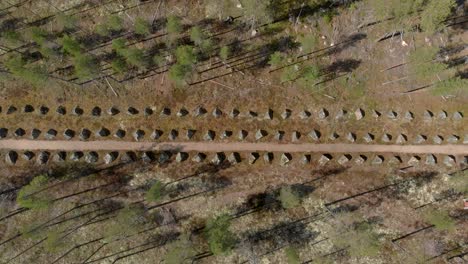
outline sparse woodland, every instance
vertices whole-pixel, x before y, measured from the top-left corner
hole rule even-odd
[[[148,163],[136,161],[103,166],[75,163],[43,169],[33,167],[11,172],[11,177],[0,178],[0,263],[7,263],[290,263],[463,263],[468,253],[468,230],[467,211],[461,209],[460,201],[468,195],[468,170],[458,166],[448,170],[387,168],[376,172],[367,168],[339,166],[301,170],[295,167],[271,169],[268,165],[236,166],[227,162],[194,166],[155,161]],[[140,85],[151,83],[177,98],[220,83],[229,92],[212,94],[229,98],[231,90],[242,89],[239,80],[226,84],[221,81],[230,76],[252,76],[284,90],[292,87],[300,90],[280,95],[299,98],[302,92],[357,101],[369,94],[385,101],[391,87],[396,94],[434,98],[466,98],[467,82],[466,51],[467,6],[462,1],[448,0],[298,0],[116,1],[75,1],[12,0],[0,2],[0,78],[2,99],[10,100],[15,88],[19,97],[30,92],[39,94],[49,89],[67,94],[86,94],[93,89],[112,92],[95,95],[120,99]],[[400,50],[384,57],[385,48],[378,47],[393,41]],[[382,56],[370,62],[360,58],[371,51]],[[339,31],[346,23],[349,17],[356,25]],[[160,101],[163,95],[154,92],[155,98]],[[361,42],[367,43],[365,48],[358,49]],[[346,89],[337,90],[335,84]],[[266,98],[273,93],[264,92]]]

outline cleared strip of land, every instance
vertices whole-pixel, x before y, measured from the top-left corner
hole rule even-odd
[[[464,155],[468,154],[468,145],[394,145],[360,144],[346,144],[338,143],[334,144],[292,143],[287,144],[275,143],[217,142],[137,142],[104,140],[100,141],[79,141],[45,140],[5,139],[7,140],[0,140],[0,149],[19,150],[51,150],[74,151],[98,151],[102,150],[127,151],[160,151],[164,150],[181,151],[218,152],[245,152],[249,151],[282,152],[319,152],[342,153],[363,153],[367,152],[376,153],[421,153]]]

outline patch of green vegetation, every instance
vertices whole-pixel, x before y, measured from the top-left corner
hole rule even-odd
[[[468,194],[468,170],[464,170],[466,171],[461,171],[449,177],[448,182],[449,186],[455,190],[456,191],[464,194]]]
[[[66,34],[66,35],[63,36],[59,41],[62,46],[62,51],[67,54],[69,54],[73,56],[77,56],[81,54],[82,52],[82,48],[80,44],[76,39],[71,36]]]
[[[116,32],[123,30],[123,19],[117,15],[112,15],[108,17],[107,17],[106,21],[103,23],[97,25],[95,29],[96,33],[99,35],[104,36],[108,36]]]
[[[14,55],[8,59],[5,63],[5,65],[10,72],[16,77],[23,80],[36,87],[40,87],[44,85],[48,78],[46,69],[38,65],[34,65],[28,66],[26,60],[19,55]]]
[[[158,181],[156,181],[150,188],[147,192],[145,196],[146,200],[152,202],[157,202],[159,201],[165,196],[166,192],[165,186],[162,182]]]
[[[28,34],[32,41],[38,44],[39,45],[43,44],[47,39],[49,34],[48,33],[48,32],[43,29],[36,26],[34,26],[30,28],[29,27]]]
[[[150,23],[146,20],[140,17],[137,17],[134,24],[134,30],[136,34],[142,36],[146,36],[151,34],[151,27]]]
[[[285,252],[288,264],[299,264],[301,263],[299,253],[295,247],[290,246],[285,249]]]
[[[302,72],[301,77],[299,80],[302,86],[306,88],[311,88],[320,80],[321,70],[319,66],[317,65],[309,65],[303,69],[303,74]]]
[[[82,54],[75,56],[73,59],[73,64],[75,69],[75,73],[78,78],[81,79],[92,78],[98,75],[100,68],[97,60],[89,55],[83,54]]]
[[[169,34],[178,34],[182,32],[183,28],[181,21],[182,20],[178,17],[173,15],[171,15],[167,17],[167,20],[166,29]]]
[[[68,240],[64,238],[60,231],[58,230],[53,230],[49,232],[48,231],[46,240],[44,242],[44,247],[47,252],[51,253],[55,253],[59,251],[65,247],[68,243],[67,242]]]
[[[421,14],[421,28],[425,31],[431,34],[439,30],[444,26],[443,23],[450,15],[452,11],[456,6],[456,0],[430,0],[425,8]]]
[[[309,53],[313,51],[317,48],[318,44],[318,39],[316,35],[310,34],[306,34],[308,35],[302,35],[298,37],[298,40],[301,45],[304,54],[305,53]]]
[[[467,79],[463,79],[457,76],[457,77],[450,78],[436,83],[431,89],[432,94],[437,95],[446,95],[453,94],[464,89],[466,90],[468,86],[468,81]]]
[[[104,235],[107,241],[112,238],[123,237],[138,232],[147,222],[145,217],[143,208],[134,206],[127,206],[124,208],[119,210],[116,216],[105,226]]]
[[[68,15],[64,13],[58,13],[56,17],[58,25],[62,27],[62,30],[72,30],[76,27],[77,21],[77,19],[73,16]]]
[[[375,232],[373,226],[367,222],[362,222],[356,224],[353,229],[341,235],[338,235],[333,239],[333,243],[337,246],[341,248],[348,248],[349,254],[353,257],[373,257],[379,255],[380,252],[383,245],[379,239],[379,235]]]
[[[51,204],[52,199],[44,191],[40,191],[49,183],[49,178],[45,175],[39,175],[34,177],[31,182],[27,185],[21,188],[18,193],[16,201],[22,207],[30,209],[41,209],[48,208]]]
[[[116,58],[112,60],[112,64],[111,65],[113,70],[118,73],[124,73],[127,69],[127,65],[126,61],[122,58],[120,57],[116,57]]]
[[[271,54],[269,59],[268,64],[273,68],[279,67],[282,63],[284,59],[284,58],[281,52],[277,51],[272,54]]]
[[[235,245],[237,240],[234,234],[230,230],[230,223],[231,219],[229,215],[224,214],[209,220],[206,225],[205,230],[205,236],[208,242],[210,250],[214,255],[226,255],[230,254]]]
[[[283,208],[288,209],[296,207],[300,205],[301,201],[301,200],[298,194],[293,190],[291,186],[285,186],[280,189],[280,193],[278,199],[280,201]]]
[[[449,215],[447,211],[432,209],[434,210],[428,210],[423,214],[425,221],[435,226],[435,228],[442,231],[446,231],[453,232],[455,229],[455,222]]]
[[[20,33],[20,32],[12,30],[7,30],[1,33],[1,37],[4,38],[8,45],[18,45],[23,41],[23,37]]]
[[[286,82],[295,80],[299,77],[301,72],[300,71],[298,66],[297,65],[293,65],[291,66],[285,67],[282,71],[280,79],[281,79],[281,82]]]
[[[229,46],[224,46],[222,47],[221,48],[219,54],[220,58],[224,61],[225,61],[229,58],[231,51],[230,53],[230,49]]]
[[[189,75],[191,73],[192,69],[189,65],[185,65],[177,63],[176,62],[169,70],[169,78],[174,82],[176,86],[181,86],[185,84],[186,84],[185,80]]]
[[[177,264],[192,263],[195,256],[196,256],[197,252],[194,247],[193,243],[190,240],[189,235],[183,233],[178,239],[178,240],[169,245],[169,249],[164,258],[164,264]]]

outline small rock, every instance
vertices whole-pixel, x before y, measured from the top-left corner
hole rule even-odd
[[[376,155],[372,161],[372,164],[375,165],[379,165],[383,163],[384,161],[384,157],[380,155]]]
[[[136,130],[133,134],[134,139],[137,141],[138,141],[144,138],[145,134],[145,132],[146,131],[140,129]]]
[[[437,135],[433,137],[433,142],[436,144],[441,144],[443,140],[443,137],[439,135]]]
[[[241,130],[240,129],[239,134],[238,136],[239,140],[243,140],[247,137],[248,133],[246,130]]]
[[[56,112],[60,115],[65,115],[66,113],[66,108],[63,106],[59,106],[56,110]]]
[[[329,116],[329,112],[327,111],[328,110],[323,108],[319,110],[318,113],[318,118],[320,119],[324,119],[328,117]]]
[[[373,110],[372,116],[375,118],[379,118],[381,116],[381,112],[380,112],[377,110]]]
[[[110,133],[109,129],[108,129],[104,127],[103,127],[96,132],[96,136],[102,137],[106,137],[110,135]]]
[[[356,157],[355,162],[357,164],[362,164],[366,162],[367,160],[367,156],[363,155],[358,155],[360,156]]]
[[[292,136],[291,140],[294,142],[298,141],[300,139],[301,135],[302,134],[298,131],[294,131],[292,134]]]
[[[22,156],[24,160],[29,161],[33,159],[35,155],[33,152],[29,151],[25,151]]]
[[[21,128],[19,128],[15,130],[14,135],[17,137],[21,137],[25,135],[25,130]]]
[[[441,119],[446,119],[448,116],[447,112],[443,110],[438,113],[438,118]]]
[[[181,108],[177,113],[176,115],[179,117],[183,117],[189,114],[188,110],[184,108]]]
[[[31,134],[31,139],[35,139],[39,138],[39,137],[41,133],[42,132],[38,129],[32,129]]]
[[[259,117],[258,116],[257,112],[252,111],[248,111],[248,117],[253,118]]]
[[[49,112],[49,108],[45,106],[40,106],[39,111],[39,112],[41,115],[45,115]]]
[[[83,115],[84,111],[83,109],[78,106],[74,107],[72,110],[72,114],[79,116]]]
[[[8,129],[6,128],[0,128],[0,139],[4,138],[8,136]]]
[[[405,113],[404,118],[410,121],[414,119],[414,114],[412,112],[408,111],[406,112]]]
[[[11,165],[17,164],[16,163],[18,159],[18,155],[17,152],[13,151],[10,151],[6,154],[5,159],[6,163],[10,164]]]
[[[277,140],[283,140],[285,133],[284,131],[279,130],[277,131],[276,132],[274,136],[274,139]]]
[[[154,112],[152,108],[150,107],[146,107],[144,110],[144,116],[149,116],[153,114]]]
[[[125,163],[133,162],[137,160],[137,155],[134,153],[136,152],[128,151],[126,152],[121,156],[120,160]]]
[[[346,155],[343,155],[339,158],[337,162],[339,163],[337,164],[343,165],[350,161],[352,158],[352,156],[348,154],[344,154]]]
[[[211,163],[216,164],[214,165],[218,165],[222,163],[225,159],[225,154],[223,152],[219,152],[215,154],[211,161]]]
[[[335,132],[334,132],[330,134],[329,139],[333,141],[334,140],[338,139],[339,137],[339,135]]]
[[[424,135],[418,134],[415,139],[414,143],[416,144],[420,144],[426,141],[427,137]]]
[[[58,151],[60,152],[55,153],[52,159],[55,162],[64,162],[66,159],[66,152],[62,151]]]
[[[260,130],[262,129],[258,130],[257,131],[255,135],[255,139],[258,140],[259,140],[268,135],[268,133],[264,130]]]
[[[365,115],[365,113],[363,109],[359,108],[354,112],[356,119],[357,120],[361,120]]]
[[[50,140],[56,137],[58,132],[54,129],[49,129],[45,134],[44,138],[45,136],[45,138]]]
[[[94,163],[98,162],[99,156],[97,152],[92,151],[88,153],[87,154],[85,157],[85,161],[88,163]]]
[[[218,118],[222,116],[222,111],[220,109],[216,108],[215,108],[212,113],[212,115],[216,118]]]
[[[236,118],[240,113],[241,112],[237,109],[236,108],[232,109],[229,115],[231,118]]]
[[[120,138],[120,139],[125,137],[126,135],[126,131],[121,129],[119,129],[115,132],[114,137],[119,138]]]
[[[216,133],[214,131],[210,130],[209,129],[205,135],[204,135],[203,139],[206,141],[213,141],[215,138]]]
[[[283,166],[290,162],[292,159],[292,155],[289,153],[283,153],[281,156],[280,161],[280,165]]]
[[[307,154],[303,155],[301,158],[301,162],[302,164],[306,164],[310,163],[311,159],[311,155]]]
[[[390,134],[384,133],[381,140],[384,142],[388,142],[387,143],[391,141],[392,137]]]
[[[85,128],[80,131],[80,135],[79,136],[81,140],[85,140],[89,139],[91,135],[91,131]]]
[[[50,153],[46,151],[42,151],[44,152],[40,152],[37,157],[36,162],[38,165],[42,165],[47,163],[49,159],[50,155]]]
[[[451,155],[448,155],[444,157],[443,162],[446,166],[451,167],[455,166],[456,162],[455,157]]]
[[[318,163],[321,165],[323,165],[329,162],[333,158],[332,155],[328,154],[324,154],[319,158]]]
[[[364,141],[368,143],[371,142],[375,139],[375,136],[374,135],[370,133],[366,133],[363,137]]]
[[[268,109],[266,113],[265,112],[265,117],[263,117],[267,120],[272,120],[273,118],[273,111],[272,109]]]
[[[463,114],[462,113],[457,111],[458,112],[454,112],[453,117],[454,120],[461,120],[463,118]]]
[[[70,160],[73,161],[78,161],[84,156],[83,152],[79,151],[75,151],[77,152],[72,152],[72,154],[70,156]]]
[[[163,116],[170,116],[171,114],[171,109],[166,107],[164,107],[161,111],[160,115]]]
[[[340,109],[335,116],[335,119],[341,119],[345,118],[346,114],[347,116],[347,111],[343,109]]]
[[[412,156],[408,161],[408,165],[410,165],[414,166],[418,164],[419,164],[419,163],[421,159],[419,156]]]
[[[394,111],[392,110],[387,113],[387,117],[391,119],[396,119],[397,117],[397,113]]]
[[[141,156],[141,160],[145,163],[150,163],[154,161],[155,161],[155,154],[153,152],[149,151],[144,151],[146,152],[143,152]]]
[[[299,118],[302,119],[306,119],[310,117],[311,116],[311,112],[310,112],[306,110],[302,111],[299,113]]]
[[[157,130],[157,129],[153,131],[151,135],[151,137],[153,140],[157,140],[158,139],[163,135],[163,131],[159,130]]]
[[[196,130],[190,129],[188,129],[186,133],[186,138],[190,140],[191,139],[192,139],[196,132]]]
[[[449,135],[451,136],[447,137],[447,142],[453,144],[458,142],[460,138],[459,136],[455,135]]]
[[[285,110],[281,115],[282,119],[287,119],[291,117],[292,113],[293,112],[289,109],[285,109]]]
[[[180,162],[179,163],[184,161],[188,159],[189,156],[188,153],[184,152],[178,152],[176,155],[176,159],[175,157],[176,162]]]
[[[76,134],[75,131],[74,131],[70,129],[66,129],[63,134],[64,138],[68,140],[72,139]]]
[[[251,152],[253,153],[250,153],[249,157],[248,161],[249,159],[249,164],[253,164],[257,161],[260,156],[259,153],[255,152]]]
[[[396,142],[398,144],[402,144],[406,142],[407,142],[407,136],[403,134],[399,134],[397,137]]]
[[[347,133],[346,137],[348,141],[353,142],[357,141],[356,140],[356,134],[355,134],[351,132]]]
[[[426,155],[426,157],[425,164],[430,165],[436,165],[437,161],[437,159],[433,154],[430,154]]]
[[[229,130],[225,130],[221,135],[222,140],[223,139],[226,139],[232,136],[233,132]]]
[[[431,121],[433,117],[433,113],[431,111],[427,110],[425,110],[423,114],[423,119],[426,121]]]
[[[228,161],[232,164],[236,164],[241,162],[241,158],[239,153],[235,152],[231,153],[228,157]]]
[[[118,157],[118,152],[114,152],[116,151],[107,153],[106,154],[104,157],[104,162],[105,164],[109,164],[115,161]]]
[[[268,164],[272,162],[274,158],[274,154],[270,152],[268,152],[263,155],[264,162]]]
[[[120,113],[120,112],[116,107],[112,107],[108,109],[107,113],[112,116],[114,116]]]
[[[169,133],[168,138],[171,140],[175,140],[178,136],[178,131],[174,129],[172,129]]]
[[[309,133],[308,134],[308,135],[312,140],[317,141],[320,139],[321,135],[320,131],[313,129],[315,130],[313,130]]]
[[[17,111],[17,108],[14,106],[9,106],[6,113],[7,115],[12,114]]]
[[[160,153],[159,152],[158,158],[158,162],[159,164],[163,164],[169,161],[172,155],[172,153],[168,151],[164,151]]]
[[[33,106],[28,104],[29,105],[25,105],[23,109],[23,111],[26,113],[30,113],[35,111],[33,110],[35,110]]]
[[[97,116],[95,117],[100,116],[101,116],[101,112],[102,112],[101,108],[96,106],[96,107],[93,108],[91,112],[92,117],[93,116]]]
[[[137,115],[139,112],[136,108],[132,107],[128,107],[127,112],[127,114],[132,115]]]
[[[197,117],[205,115],[207,112],[208,111],[204,108],[200,106],[198,107],[194,110],[194,114],[193,115]]]

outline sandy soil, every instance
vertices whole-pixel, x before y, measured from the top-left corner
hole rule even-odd
[[[468,146],[464,145],[379,145],[357,144],[288,144],[266,143],[226,143],[204,142],[162,142],[158,143],[148,142],[99,141],[70,141],[24,140],[0,140],[0,149],[25,150],[62,150],[66,151],[93,150],[117,150],[121,151],[132,150],[136,151],[155,150],[199,151],[201,152],[248,151],[289,152],[332,152],[355,153],[365,152],[388,153],[423,153],[444,154],[463,155],[468,154]]]

